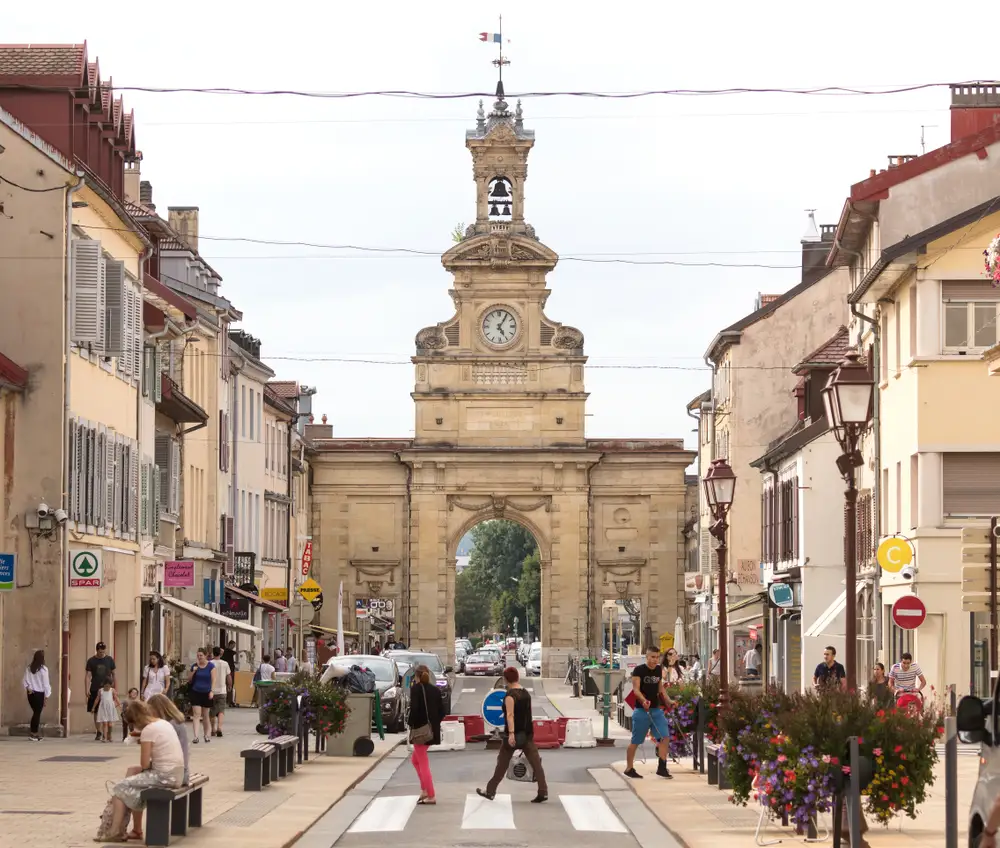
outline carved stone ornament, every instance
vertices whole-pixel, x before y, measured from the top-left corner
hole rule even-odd
[[[645,557],[624,557],[604,558],[598,557],[597,561],[602,577],[602,585],[608,586],[613,583],[628,580],[633,581],[637,586],[642,584],[642,572],[648,561]]]
[[[551,511],[551,496],[545,496],[531,501],[527,501],[514,497],[492,495],[487,498],[473,502],[467,502],[456,496],[448,496],[448,507],[450,512],[457,508],[476,513],[491,513],[493,518],[503,518],[508,507],[512,510],[523,513],[531,512],[543,507],[547,513]]]
[[[552,342],[553,347],[561,349],[575,350],[582,349],[584,345],[584,337],[581,331],[575,328],[567,326],[564,326],[559,329]]]
[[[377,582],[380,590],[382,584],[386,582],[391,586],[396,585],[396,572],[401,566],[400,560],[378,559],[371,559],[355,560],[351,559],[350,564],[355,570],[355,585],[359,586],[367,582],[370,591],[373,582]]]
[[[464,238],[470,238],[476,235],[476,224],[470,224],[465,231]]]
[[[419,331],[416,336],[415,343],[417,349],[432,350],[437,350],[444,349],[447,345],[447,340],[442,329],[439,325],[425,328]]]

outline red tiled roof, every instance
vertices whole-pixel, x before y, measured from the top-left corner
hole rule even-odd
[[[19,366],[0,352],[0,386],[7,386],[19,389],[23,389],[27,386],[28,372]]]
[[[8,44],[0,45],[0,76],[37,76],[41,77],[68,76],[77,76],[82,77],[87,69],[87,49],[86,42],[82,44]]]
[[[793,369],[793,373],[801,375],[813,368],[836,367],[852,349],[847,328],[842,325],[835,335],[814,351],[808,355]]]
[[[277,396],[285,399],[292,398],[297,398],[299,393],[299,388],[296,381],[271,381],[266,384]]]

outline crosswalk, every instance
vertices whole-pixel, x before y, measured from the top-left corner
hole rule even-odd
[[[472,793],[465,795],[464,805],[445,804],[439,797],[437,813],[455,816],[461,808],[461,821],[448,823],[436,817],[437,826],[458,825],[462,831],[494,831],[517,830],[517,819],[522,816],[528,817],[540,808],[521,801],[515,806],[511,795],[499,794],[491,801]],[[550,798],[545,806],[549,811],[561,810],[568,820],[569,826],[577,832],[606,833],[627,833],[628,829],[609,804],[603,795],[559,795]],[[354,821],[347,832],[354,834],[366,834],[404,831],[417,805],[418,795],[377,796]]]

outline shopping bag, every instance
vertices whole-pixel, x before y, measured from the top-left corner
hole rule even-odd
[[[507,768],[506,779],[519,782],[534,782],[534,778],[533,769],[522,751],[516,751],[513,755]]]

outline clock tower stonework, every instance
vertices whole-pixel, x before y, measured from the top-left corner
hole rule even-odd
[[[454,661],[456,560],[459,542],[472,527],[490,519],[510,519],[530,530],[539,548],[542,620],[529,622],[532,636],[541,636],[543,675],[562,678],[569,654],[594,655],[602,644],[607,623],[627,614],[634,641],[674,631],[677,617],[684,614],[685,523],[689,520],[685,468],[697,457],[678,439],[592,439],[585,435],[584,340],[582,332],[548,317],[546,278],[559,259],[525,219],[525,188],[534,133],[524,128],[520,103],[511,111],[500,84],[488,115],[481,102],[475,127],[466,133],[476,193],[476,219],[441,259],[452,279],[453,316],[416,333],[414,367],[415,434],[411,439],[339,438],[311,427],[313,574],[328,598],[315,625],[335,627],[337,590],[342,580],[344,622],[379,597],[378,609],[394,611],[374,633],[375,616],[356,619],[363,651],[391,637]]]
[[[455,280],[450,291],[456,312],[449,320],[420,331],[416,336],[415,375],[415,446],[446,442],[459,446],[525,446],[584,445],[585,407],[583,333],[546,317],[545,310],[550,291],[545,277],[559,262],[556,253],[540,242],[523,212],[528,155],[534,143],[534,131],[524,129],[520,103],[512,114],[501,91],[487,116],[481,102],[476,128],[467,132],[466,145],[472,154],[476,201],[476,221],[467,228],[461,241],[443,255],[442,263]]]

